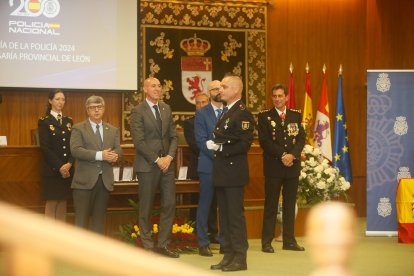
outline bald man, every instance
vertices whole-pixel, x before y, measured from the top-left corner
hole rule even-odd
[[[228,103],[216,125],[214,133],[214,139],[206,142],[207,148],[214,151],[213,174],[213,183],[216,189],[219,211],[220,221],[220,225],[223,235],[223,243],[222,247],[224,256],[220,263],[211,266],[212,270],[233,271],[247,270],[246,256],[248,247],[246,225],[243,202],[244,194],[244,186],[249,182],[249,172],[247,154],[249,150],[253,139],[254,121],[252,114],[241,101],[243,87],[243,83],[240,77],[236,75],[226,75],[221,82],[219,93],[221,96],[221,100]]]
[[[139,187],[139,224],[142,243],[144,248],[172,258],[178,258],[180,254],[169,249],[168,245],[171,239],[171,231],[176,208],[175,193],[175,170],[174,160],[178,144],[175,125],[172,118],[172,114],[170,106],[160,101],[162,89],[160,82],[157,78],[152,77],[145,79],[143,88],[145,95],[145,100],[135,107],[131,112],[131,132],[136,153],[134,168],[138,175]],[[155,194],[159,187],[161,197],[160,220],[157,247],[154,249],[154,243],[151,236],[152,226],[150,218],[152,211]]]

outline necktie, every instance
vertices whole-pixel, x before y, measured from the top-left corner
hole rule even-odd
[[[158,126],[161,132],[162,128],[162,122],[160,114],[158,107],[158,105],[153,105],[153,107],[155,110],[156,119],[158,124]]]
[[[222,116],[223,117],[224,114],[228,111],[228,107],[226,105],[225,108],[224,106],[221,114],[219,118],[220,120]]]
[[[285,117],[286,115],[283,111],[280,115],[279,113],[279,117],[280,117],[282,122],[281,123],[282,126],[284,126],[285,122]]]
[[[223,110],[221,109],[216,109],[217,116],[216,114],[217,119],[219,119],[221,115]]]
[[[57,119],[60,125],[62,125],[62,116],[63,115],[59,114],[57,115]]]
[[[100,127],[98,123],[96,126],[96,130],[95,134],[98,142],[99,149],[103,149],[103,143],[102,138],[100,132]]]

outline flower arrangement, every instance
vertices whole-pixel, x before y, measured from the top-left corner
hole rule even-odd
[[[298,205],[312,205],[324,201],[335,199],[344,199],[347,203],[349,199],[346,191],[350,188],[350,183],[346,181],[344,177],[340,176],[338,169],[331,166],[328,160],[324,159],[319,149],[309,145],[305,145],[302,155],[301,167],[302,167],[301,173],[299,178],[298,197]]]
[[[194,222],[186,222],[183,218],[177,217],[174,220],[172,228],[172,234],[171,241],[169,245],[169,249],[174,249],[179,252],[183,252],[192,253],[198,252],[197,237],[193,230],[195,230],[193,226]],[[138,223],[128,223],[130,224],[120,225],[119,228],[118,234],[121,238],[121,239],[139,247],[143,247],[142,241],[140,237],[140,231]],[[151,219],[151,222],[153,226],[151,233],[151,236],[155,244],[158,240],[158,227],[160,218],[158,213],[154,213]],[[137,208],[137,204],[131,200],[128,200],[133,207]]]

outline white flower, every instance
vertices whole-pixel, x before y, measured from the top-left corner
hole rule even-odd
[[[319,181],[317,184],[317,188],[321,190],[325,189],[326,187],[326,183],[323,181]]]
[[[303,150],[305,154],[309,154],[312,153],[313,149],[313,147],[309,145],[305,145]]]
[[[307,175],[304,171],[301,171],[300,177],[301,179],[305,179]]]
[[[306,159],[301,162],[302,169],[299,178],[299,187],[298,192],[300,204],[313,204],[334,198],[343,198],[347,199],[347,194],[345,191],[350,188],[350,183],[345,180],[340,174],[338,169],[332,167],[327,159],[323,158],[319,149],[307,145],[304,147],[303,154],[305,155]]]

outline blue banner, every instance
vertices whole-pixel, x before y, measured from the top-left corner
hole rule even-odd
[[[414,144],[413,140],[414,134],[413,124],[414,120],[414,71],[401,70],[368,70],[367,103],[367,230],[366,235],[397,235],[396,206],[395,202],[397,185],[400,178],[411,178],[411,170],[414,166]]]

